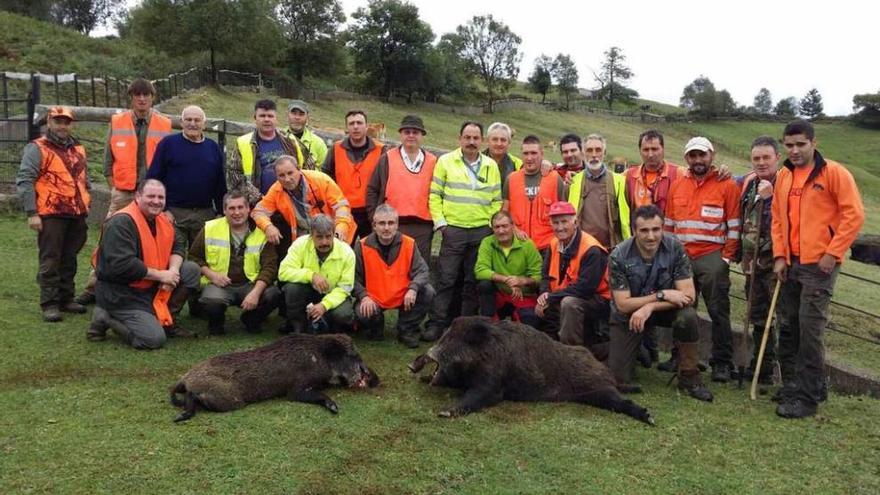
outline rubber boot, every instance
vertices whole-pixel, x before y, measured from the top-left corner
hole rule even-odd
[[[709,402],[713,401],[713,395],[710,390],[703,385],[698,367],[699,353],[698,343],[695,342],[691,343],[678,343],[678,389],[699,400]]]

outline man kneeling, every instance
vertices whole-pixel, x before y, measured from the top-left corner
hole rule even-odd
[[[356,265],[354,295],[358,301],[356,314],[359,326],[371,340],[381,340],[383,336],[385,310],[399,309],[397,328],[398,341],[410,348],[418,348],[420,331],[419,326],[426,315],[434,296],[434,290],[429,283],[429,269],[416,246],[415,240],[398,232],[398,212],[386,203],[377,207],[373,215],[372,224],[374,232],[355,244]]]
[[[331,218],[323,214],[318,214],[310,220],[310,235],[298,237],[290,247],[279,268],[278,280],[287,284],[283,286],[287,323],[282,332],[303,333],[309,323],[313,332],[328,332],[334,333],[350,331],[353,316],[352,303],[350,298],[355,276],[355,256],[348,244],[334,237],[335,225]]]
[[[208,330],[211,335],[224,334],[225,309],[230,305],[239,305],[242,310],[240,318],[247,332],[255,333],[261,330],[260,326],[268,315],[277,305],[280,298],[280,290],[273,285],[277,274],[277,255],[275,247],[267,243],[265,235],[250,218],[250,209],[245,193],[236,191],[225,194],[223,200],[224,216],[206,222],[202,230],[197,234],[189,253],[191,260],[200,266],[202,291],[199,301],[203,306],[208,317]]]
[[[620,385],[631,383],[636,354],[643,335],[655,325],[671,326],[679,350],[678,373],[678,388],[696,399],[711,402],[713,394],[703,386],[698,369],[698,321],[694,307],[695,289],[690,261],[682,244],[672,236],[663,233],[663,215],[655,205],[638,207],[634,214],[634,237],[624,241],[613,250],[609,258],[612,295],[612,307],[609,366]]]

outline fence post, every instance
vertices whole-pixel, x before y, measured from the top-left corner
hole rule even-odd
[[[73,75],[74,89],[74,102],[75,106],[79,106],[80,104],[79,100],[78,79],[78,75],[74,73]]]
[[[116,82],[116,97],[117,107],[120,108],[122,107],[121,98],[121,84],[119,79],[117,77]]]
[[[94,75],[91,75],[91,82],[92,102],[92,106],[97,107],[96,97],[96,93],[95,80]]]
[[[9,118],[8,100],[7,102],[8,94],[8,83],[6,73],[2,72],[0,75],[0,80],[2,80],[3,102],[3,110],[4,118]]]
[[[110,106],[109,99],[109,79],[107,75],[105,74],[103,80],[104,78],[104,85],[105,107],[109,107]]]
[[[27,104],[27,116],[28,140],[33,140],[39,138],[40,134],[40,129],[35,120],[35,109],[40,100],[40,82],[39,75],[35,74],[31,74],[31,89]]]
[[[60,105],[60,92],[58,78],[58,74],[54,72],[53,76],[54,80],[55,100],[56,105]]]
[[[218,133],[218,144],[225,154],[226,148],[226,127],[227,121],[224,119],[221,124],[220,129]]]

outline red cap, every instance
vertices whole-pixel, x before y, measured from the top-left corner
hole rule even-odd
[[[50,118],[65,117],[75,121],[72,109],[68,107],[62,106],[55,106],[50,108],[48,112],[47,118],[52,119]]]
[[[550,205],[549,216],[572,215],[576,215],[577,213],[574,207],[571,203],[564,201],[558,201]]]

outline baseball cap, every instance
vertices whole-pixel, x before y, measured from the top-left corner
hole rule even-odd
[[[309,113],[309,107],[307,103],[301,100],[292,100],[288,106],[288,112],[289,112],[295,109],[299,110],[305,113]]]
[[[60,117],[65,117],[70,119],[75,120],[73,112],[71,108],[63,106],[54,106],[49,109],[47,117],[49,119]]]
[[[558,201],[551,204],[550,209],[548,214],[550,217],[564,215],[575,215],[577,214],[576,210],[572,204],[566,201]]]
[[[700,136],[690,139],[686,145],[685,149],[684,154],[686,154],[693,150],[697,150],[705,152],[714,152],[714,148],[711,142],[707,138]]]

